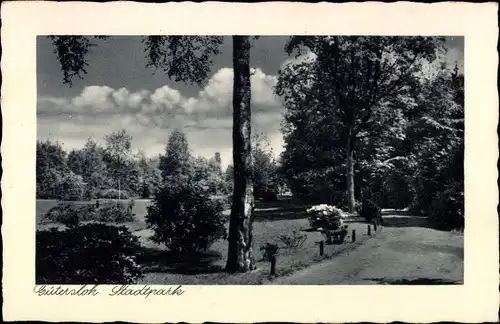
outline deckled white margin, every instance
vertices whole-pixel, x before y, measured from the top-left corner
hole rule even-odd
[[[282,321],[297,322],[344,322],[361,321],[384,322],[394,321],[421,322],[442,321],[479,322],[496,320],[498,307],[498,222],[496,207],[498,198],[496,161],[498,157],[496,126],[498,119],[498,99],[496,86],[498,58],[496,50],[497,30],[497,5],[493,3],[480,4],[451,2],[432,4],[400,3],[386,4],[373,2],[346,4],[259,3],[255,4],[203,3],[144,4],[124,2],[106,3],[60,2],[2,2],[2,90],[3,138],[1,151],[3,160],[2,201],[4,215],[2,231],[4,247],[3,312],[5,320],[83,321],[90,322],[113,321],[152,322],[201,322],[205,321],[232,322]],[[34,276],[36,99],[35,37],[42,34],[84,34],[133,35],[156,34],[245,34],[268,35],[317,34],[421,35],[465,35],[466,119],[466,149],[465,154],[466,182],[465,283],[462,287],[348,286],[189,286],[181,297],[54,297],[38,297],[33,294]]]

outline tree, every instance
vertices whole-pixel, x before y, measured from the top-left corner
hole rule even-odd
[[[139,180],[140,184],[140,191],[139,195],[143,198],[147,199],[148,198],[159,189],[162,180],[161,176],[161,172],[158,167],[159,163],[155,159],[149,158],[149,159],[140,151],[137,158],[137,166],[141,175]]]
[[[372,127],[385,112],[403,107],[412,90],[418,83],[418,77],[423,61],[433,61],[444,46],[444,39],[437,37],[384,37],[362,36],[324,36],[318,37],[303,36],[291,38],[285,49],[290,55],[295,51],[301,52],[305,47],[316,56],[315,60],[288,65],[281,71],[276,89],[278,94],[283,96],[289,115],[287,122],[291,124],[287,133],[294,132],[294,121],[300,123],[300,118],[312,118],[313,128],[319,124],[327,125],[331,128],[329,141],[336,141],[342,144],[336,151],[345,157],[345,175],[347,204],[350,212],[354,212],[355,200],[355,191],[354,172],[356,142]],[[298,112],[301,108],[307,112]],[[290,136],[286,134],[285,139]]]
[[[70,171],[67,165],[66,158],[67,154],[59,143],[54,143],[48,140],[44,142],[37,141],[36,150],[36,194],[37,198],[46,199],[53,199],[58,197],[59,193],[58,185],[62,180]]]
[[[407,134],[412,147],[409,151],[409,157],[414,165],[412,177],[412,188],[415,192],[415,198],[411,206],[413,211],[429,215],[440,225],[450,228],[463,226],[464,208],[463,204],[464,184],[464,168],[463,164],[464,148],[464,76],[458,72],[458,67],[453,72],[446,70],[439,71],[435,77],[428,80],[423,84],[417,104],[412,112]]]
[[[208,162],[210,169],[217,173],[222,173],[222,169],[221,164],[222,163],[221,159],[220,154],[219,152],[216,152],[214,156],[208,160]]]
[[[190,152],[186,135],[178,129],[175,129],[170,136],[165,151],[165,155],[160,157],[159,167],[162,173],[163,182],[175,179],[187,178],[191,176],[192,172],[192,157]]]
[[[247,271],[254,268],[252,254],[252,236],[253,194],[251,176],[251,113],[250,100],[251,94],[249,61],[250,63],[250,36],[233,36],[233,62],[234,74],[233,97],[233,141],[234,185],[235,189],[231,211],[228,256],[226,268],[229,271]],[[188,83],[194,83],[200,85],[205,81],[212,65],[211,57],[219,53],[219,47],[223,40],[221,36],[149,36],[144,39],[145,50],[149,65],[162,69],[169,78]],[[73,77],[84,77],[86,64],[85,56],[93,45],[89,38],[78,36],[50,36],[64,75],[63,82],[70,84]]]
[[[72,201],[81,200],[84,196],[86,186],[81,176],[74,173],[70,171],[64,175],[58,184],[59,198],[63,200],[68,200]]]
[[[104,162],[104,152],[93,139],[89,138],[85,144],[84,148],[79,150],[72,150],[68,156],[68,166],[74,173],[83,177],[83,181],[87,184],[88,190],[93,191],[102,187],[108,182],[106,178],[107,176],[106,165]]]
[[[253,211],[254,206],[253,185],[251,177],[252,173],[251,130],[251,89],[249,64],[250,60],[250,40],[248,36],[233,36],[233,62],[234,74],[233,97],[233,155],[234,177],[234,187],[230,219],[228,243],[228,256],[226,270],[230,272],[247,271],[254,269],[254,260],[252,254],[252,233]]]
[[[263,198],[276,197],[279,187],[277,172],[277,165],[275,160],[267,138],[264,136],[255,135],[254,138],[253,152],[254,164],[253,180],[254,184],[255,196],[257,198]]]
[[[224,189],[226,194],[232,194],[234,187],[234,168],[232,164],[231,164],[229,165],[228,165],[224,173]]]
[[[133,159],[131,147],[132,138],[123,128],[122,130],[106,135],[104,139],[106,144],[104,152],[104,161],[107,167],[107,171],[113,180],[113,187],[120,190],[126,190],[131,191],[129,184],[132,175],[133,163]]]

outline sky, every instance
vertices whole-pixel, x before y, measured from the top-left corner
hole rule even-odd
[[[37,139],[58,141],[68,150],[82,148],[89,136],[101,144],[105,135],[124,128],[133,138],[132,148],[152,157],[163,153],[170,133],[177,127],[187,135],[190,149],[193,155],[211,157],[217,152],[221,153],[222,163],[225,167],[232,162],[232,47],[230,38],[226,36],[219,55],[215,56],[207,84],[202,87],[188,85],[170,80],[163,72],[147,67],[142,37],[112,37],[108,39],[93,41],[96,45],[87,56],[87,73],[82,80],[75,79],[71,88],[62,82],[63,76],[50,40],[41,35],[37,39]],[[251,58],[252,78],[252,132],[266,135],[275,154],[279,154],[283,149],[283,141],[280,131],[281,118],[284,108],[279,98],[274,95],[273,88],[277,80],[277,73],[280,68],[294,58],[289,56],[283,49],[289,37],[267,36],[252,41]],[[450,65],[463,65],[464,37],[448,37],[446,45],[448,49],[447,60]]]

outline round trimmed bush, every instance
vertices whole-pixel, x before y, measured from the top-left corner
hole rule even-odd
[[[188,181],[166,184],[156,195],[148,209],[148,213],[146,217],[146,222],[150,225],[154,232],[151,240],[156,243],[163,244],[174,253],[191,253],[206,249],[210,247],[212,243],[221,238],[226,238],[225,219],[222,215],[223,206],[219,200],[214,200],[210,198],[210,194],[199,185]]]
[[[323,204],[317,205],[310,208],[306,211],[309,216],[309,223],[312,228],[324,228],[334,230],[338,229],[343,225],[342,219],[344,216],[344,212],[340,209],[334,206]]]
[[[124,226],[119,227],[96,223],[92,223],[61,230],[54,228],[47,230],[38,230],[36,234],[36,284],[128,284],[135,283],[142,275],[142,268],[136,263],[135,256],[141,247],[137,237],[135,236]]]

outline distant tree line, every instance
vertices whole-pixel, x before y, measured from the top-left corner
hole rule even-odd
[[[151,198],[165,182],[192,181],[197,183],[211,195],[228,195],[232,193],[234,169],[231,164],[223,170],[220,152],[215,152],[214,156],[208,159],[204,157],[191,155],[186,135],[179,130],[174,130],[169,137],[164,153],[150,159],[141,152],[134,153],[132,146],[132,138],[124,129],[104,136],[104,145],[100,146],[95,140],[89,138],[83,148],[66,152],[60,143],[49,141],[37,141],[36,166],[36,198],[41,199],[84,200],[100,198]],[[277,162],[264,135],[254,136],[255,145],[254,156],[256,166],[254,178],[257,197],[267,197],[278,194]]]

